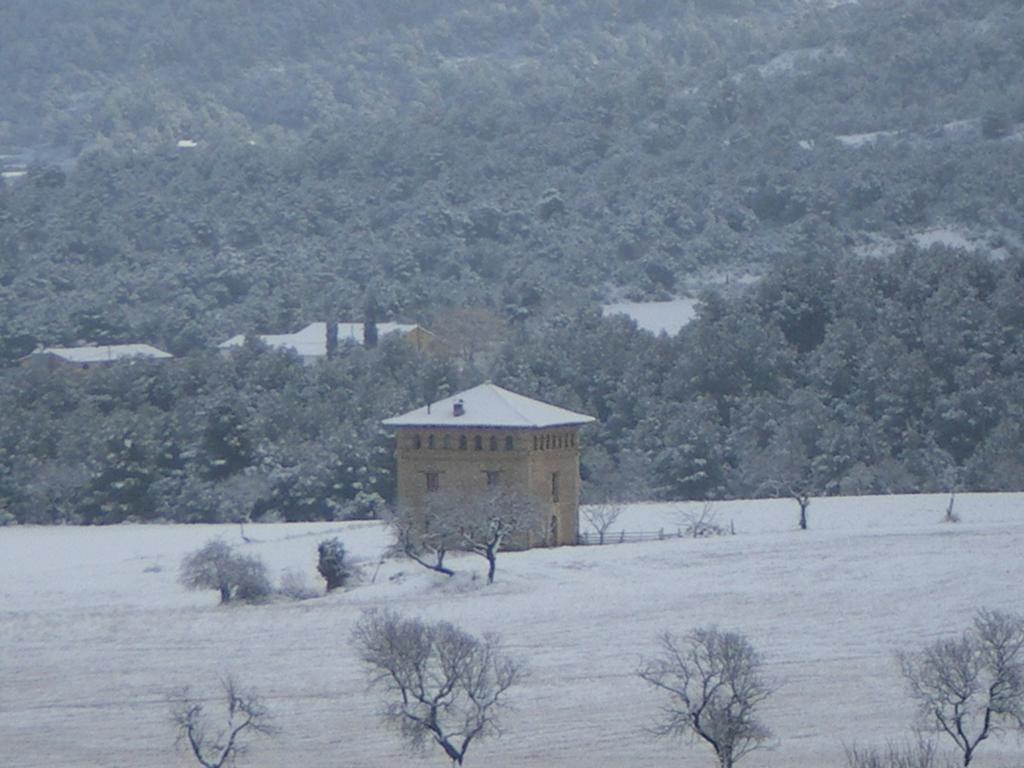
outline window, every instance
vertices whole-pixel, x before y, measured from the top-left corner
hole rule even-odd
[[[489,447],[491,451],[498,451],[498,442],[497,437],[492,435],[489,442]]]
[[[451,441],[451,435],[445,434],[442,439],[442,445],[443,449],[451,449],[452,446]]]
[[[460,435],[459,440],[459,450],[466,450],[468,446],[468,438],[464,435]]]
[[[554,472],[551,476],[551,499],[554,503],[559,501],[559,472]]]
[[[535,434],[533,437],[533,449],[536,450],[538,449],[538,438]]]
[[[435,437],[433,434],[429,434],[427,444],[429,449],[435,449]]]
[[[494,470],[485,470],[486,482],[487,487],[495,487],[499,484],[500,478],[500,471]]]
[[[483,441],[481,435],[476,435],[474,438],[474,450],[478,451],[483,449]]]
[[[439,491],[439,473],[435,471],[425,472],[426,482],[426,490],[429,492]]]
[[[513,451],[515,448],[515,442],[513,436],[510,435],[505,437],[505,451]]]
[[[414,449],[418,450],[422,448],[422,442],[420,434],[416,434],[413,438],[413,445]]]

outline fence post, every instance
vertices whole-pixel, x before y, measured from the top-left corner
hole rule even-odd
[[[663,540],[664,538],[664,529],[662,528],[658,530],[660,531],[658,536],[659,540]]]
[[[623,530],[621,531],[620,532],[619,543],[623,543],[625,540],[625,531]]]

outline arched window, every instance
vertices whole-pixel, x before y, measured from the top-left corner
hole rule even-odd
[[[436,447],[435,438],[434,434],[430,434],[427,441],[428,449],[433,449]]]
[[[482,438],[479,434],[474,437],[474,449],[478,451],[483,449],[483,443]]]
[[[418,450],[422,448],[422,442],[420,434],[415,434],[413,438],[413,445],[414,449]]]
[[[498,451],[498,442],[497,437],[492,435],[489,442],[489,447],[491,451]]]
[[[515,447],[515,442],[513,436],[510,435],[505,437],[505,451],[513,451]]]
[[[451,449],[452,445],[451,444],[451,436],[448,434],[444,434],[442,440],[442,445],[443,449]]]
[[[460,435],[459,440],[459,450],[466,450],[468,446],[468,438],[464,435]]]

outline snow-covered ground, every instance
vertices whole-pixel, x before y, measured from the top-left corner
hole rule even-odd
[[[657,334],[664,332],[672,337],[696,317],[696,309],[699,302],[695,299],[684,298],[668,301],[646,302],[623,302],[605,305],[602,312],[606,315],[623,314],[633,319],[641,329]]]
[[[892,653],[961,630],[978,606],[1024,611],[1024,493],[958,496],[958,524],[941,523],[947,497],[924,496],[813,500],[808,531],[798,532],[796,505],[786,501],[742,501],[716,504],[718,523],[735,526],[736,536],[501,554],[496,585],[484,585],[482,559],[454,558],[460,576],[449,580],[402,561],[379,562],[387,538],[377,523],[246,526],[251,543],[242,544],[237,526],[123,526],[107,528],[0,528],[0,765],[20,768],[192,766],[175,748],[167,696],[184,685],[212,694],[219,674],[232,673],[264,695],[281,733],[256,743],[244,766],[442,766],[440,751],[410,757],[375,715],[380,700],[367,686],[349,641],[362,608],[385,605],[410,614],[451,620],[474,632],[499,631],[510,651],[527,659],[532,675],[514,694],[503,737],[472,746],[466,765],[533,768],[707,766],[713,762],[704,748],[653,738],[647,732],[661,700],[634,675],[642,655],[654,653],[656,633],[712,624],[745,632],[763,653],[778,690],[763,711],[776,734],[775,749],[745,758],[748,768],[842,766],[844,744],[880,744],[907,734],[912,708],[902,688]],[[322,599],[220,608],[214,593],[187,593],[175,582],[180,558],[216,534],[263,558],[274,572],[298,568],[314,582],[316,543],[326,534],[340,535],[364,573],[363,585]],[[644,504],[628,507],[614,530],[673,530],[701,504]],[[989,768],[1022,764],[1023,743],[1008,738],[984,743],[973,766]]]

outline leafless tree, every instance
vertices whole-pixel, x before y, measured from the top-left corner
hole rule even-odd
[[[956,498],[956,491],[955,486],[950,492],[949,498],[945,514],[943,518],[943,522],[950,523],[955,523],[960,522],[960,516],[954,511],[954,507]]]
[[[773,692],[762,675],[762,657],[742,634],[710,628],[698,628],[681,639],[667,632],[660,637],[661,652],[658,657],[644,662],[638,675],[656,688],[668,694],[668,702],[663,708],[664,717],[654,730],[655,734],[685,736],[708,744],[716,756],[720,768],[730,768],[746,754],[764,745],[772,734],[756,716],[757,709]]]
[[[172,702],[172,719],[177,729],[179,746],[185,743],[202,768],[220,768],[234,764],[238,757],[247,752],[247,739],[254,734],[270,735],[274,733],[270,714],[258,696],[253,692],[242,689],[233,678],[229,677],[222,680],[225,708],[222,721],[217,725],[207,715],[202,701],[191,696],[187,688]]]
[[[604,544],[607,531],[617,522],[623,511],[623,504],[616,502],[605,502],[605,503],[581,507],[580,513],[589,526],[597,532],[599,539],[599,544]]]
[[[180,583],[188,589],[197,590],[213,589],[219,591],[222,604],[237,600],[252,602],[261,600],[270,595],[272,589],[264,562],[257,557],[237,554],[231,546],[219,539],[209,540],[202,548],[187,555],[182,561],[179,577]]]
[[[694,538],[701,538],[724,535],[731,531],[718,523],[713,503],[709,501],[704,503],[699,512],[688,512],[682,515],[680,521],[684,534]]]
[[[511,488],[497,488],[493,492],[477,497],[468,497],[460,504],[452,507],[451,512],[456,517],[450,522],[451,529],[458,532],[459,548],[482,556],[488,561],[488,583],[494,583],[497,555],[503,547],[511,542],[525,542],[532,533],[537,534],[542,530],[541,509],[534,499]]]
[[[916,653],[899,654],[901,670],[913,699],[918,703],[922,726],[950,737],[961,752],[963,766],[969,765],[981,743],[1008,726],[1024,730],[1024,616],[980,609],[971,627],[958,638],[938,640]]]
[[[807,512],[811,499],[809,492],[804,486],[791,485],[786,487],[786,491],[791,499],[797,502],[799,509],[799,526],[800,530],[808,530],[808,519]]]
[[[494,583],[497,554],[511,542],[525,541],[531,533],[539,533],[542,528],[540,508],[533,499],[510,488],[500,487],[484,494],[464,494],[440,491],[428,494],[421,508],[399,508],[390,522],[395,541],[391,551],[408,557],[426,568],[451,576],[455,572],[443,563],[450,551],[465,551],[480,555],[488,561],[488,583]]]
[[[388,698],[383,711],[384,719],[395,727],[411,748],[422,748],[427,741],[437,743],[454,764],[462,765],[471,742],[491,735],[501,735],[498,715],[507,691],[525,677],[522,663],[505,655],[496,636],[475,637],[446,622],[426,623],[421,620],[404,618],[391,611],[367,611],[354,630],[355,644],[374,684],[384,690]]]
[[[455,518],[451,510],[461,504],[460,500],[447,493],[437,492],[428,495],[421,510],[410,506],[403,506],[394,511],[388,523],[395,541],[390,550],[391,554],[407,557],[422,566],[448,576],[453,576],[455,571],[445,565],[445,559],[449,551],[457,547],[458,535],[453,527]]]

